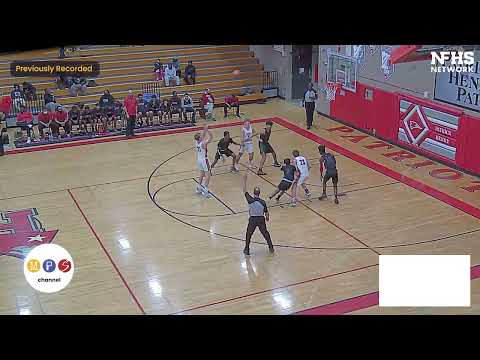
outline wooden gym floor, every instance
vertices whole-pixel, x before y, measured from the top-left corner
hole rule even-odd
[[[214,170],[210,188],[216,197],[204,199],[195,194],[196,167],[192,131],[150,135],[132,140],[115,139],[101,143],[22,153],[12,153],[0,159],[0,208],[1,212],[35,208],[45,230],[59,230],[53,241],[67,248],[75,262],[75,275],[69,286],[58,294],[40,294],[31,289],[24,279],[21,259],[0,255],[0,314],[265,314],[320,313],[339,314],[480,314],[480,272],[475,265],[480,264],[480,191],[476,191],[478,178],[458,172],[419,156],[403,159],[387,155],[401,150],[326,118],[316,115],[313,130],[304,131],[304,110],[281,100],[271,100],[267,104],[242,106],[244,117],[259,120],[253,125],[259,131],[268,117],[275,121],[271,141],[281,161],[296,148],[309,159],[313,167],[309,182],[314,197],[294,208],[283,206],[290,198],[285,195],[279,207],[271,201],[269,229],[277,251],[270,256],[260,234],[255,233],[249,259],[242,252],[247,218],[246,203],[241,190],[241,174],[229,173],[230,159],[224,164],[220,161]],[[472,264],[472,306],[468,308],[432,309],[378,308],[378,254],[471,254]],[[323,142],[336,154],[339,171],[340,205],[334,205],[332,197],[322,203],[317,199],[321,192],[318,165],[317,142]],[[265,198],[282,177],[268,157],[263,178],[250,172],[247,187],[260,186]],[[228,129],[234,137],[240,135],[240,122],[235,118],[223,119],[222,109],[216,109],[218,122],[211,123],[215,141]],[[216,141],[209,146],[209,159],[213,160]],[[260,157],[256,146],[255,161],[257,165]]]

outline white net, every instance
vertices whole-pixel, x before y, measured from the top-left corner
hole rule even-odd
[[[336,95],[337,89],[339,85],[335,83],[327,83],[327,84],[324,90],[325,92],[327,101],[334,101]]]

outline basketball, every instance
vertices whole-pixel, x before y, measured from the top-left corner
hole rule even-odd
[[[239,75],[240,74],[240,70],[237,69],[233,71],[233,75]]]

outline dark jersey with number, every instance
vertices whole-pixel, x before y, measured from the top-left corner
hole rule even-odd
[[[284,173],[284,178],[282,179],[293,182],[294,178],[294,174],[296,170],[295,166],[291,165],[283,165],[281,168],[281,169]]]
[[[325,167],[327,175],[328,174],[333,174],[337,173],[336,160],[333,154],[329,153],[326,153],[321,156],[321,159]]]

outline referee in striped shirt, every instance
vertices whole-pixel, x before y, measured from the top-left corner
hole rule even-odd
[[[313,87],[313,83],[310,83],[308,87],[308,88],[304,94],[303,101],[302,100],[304,108],[305,106],[307,125],[307,129],[310,129],[312,127],[314,111],[315,109],[315,101],[316,101],[318,97],[317,93],[314,89]]]
[[[271,238],[266,226],[266,221],[269,221],[269,215],[267,206],[264,200],[260,198],[260,189],[257,185],[254,189],[254,195],[253,197],[247,192],[246,185],[248,174],[250,167],[245,172],[243,179],[243,191],[249,206],[249,215],[250,215],[246,233],[246,243],[244,251],[243,251],[246,256],[250,255],[249,248],[252,236],[257,227],[259,228],[268,245],[270,253],[274,253],[274,249]]]

